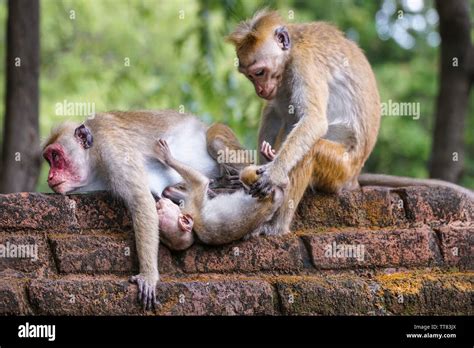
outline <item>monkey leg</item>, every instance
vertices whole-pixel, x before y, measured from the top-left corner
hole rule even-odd
[[[246,150],[240,143],[234,132],[232,131],[230,127],[220,123],[215,123],[209,127],[206,133],[207,151],[219,164],[225,164],[238,170],[238,171],[246,166],[254,163],[254,159],[249,156],[245,156]],[[230,152],[234,152],[233,156]]]
[[[338,192],[342,189],[354,189],[358,187],[357,176],[360,171],[360,166],[355,156],[355,152],[350,150],[344,145],[340,143],[325,139],[320,139],[313,148],[311,152],[313,156],[313,171],[311,185],[315,189],[326,192]]]
[[[284,191],[281,205],[274,214],[271,220],[265,223],[252,233],[251,236],[262,235],[279,235],[291,232],[290,231],[290,225],[297,207],[306,189],[311,183],[313,171],[313,159],[314,153],[311,151],[305,155],[301,161],[295,166],[289,174],[289,183]]]
[[[220,177],[213,181],[210,185],[211,188],[225,188],[234,189],[241,188],[241,185],[237,178],[241,170],[245,167],[255,162],[251,151],[246,150],[240,143],[235,134],[230,127],[220,123],[215,123],[207,129],[206,136],[207,150],[210,155],[219,165],[221,170]]]
[[[289,183],[285,191],[282,205],[281,206],[270,221],[264,224],[256,231],[252,235],[264,234],[269,235],[280,235],[289,232],[291,222],[298,206],[308,186],[310,185],[319,190],[327,192],[337,192],[344,188],[351,188],[357,181],[357,176],[360,170],[358,166],[350,165],[354,160],[351,152],[347,152],[345,145],[321,138],[315,145],[291,171],[289,174]]]

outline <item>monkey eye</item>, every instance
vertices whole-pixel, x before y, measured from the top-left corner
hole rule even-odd
[[[260,77],[264,75],[265,74],[265,70],[263,69],[258,70],[255,74],[255,76]]]
[[[52,151],[51,156],[52,162],[53,164],[57,164],[59,160],[60,155],[59,154],[58,152],[54,151]]]

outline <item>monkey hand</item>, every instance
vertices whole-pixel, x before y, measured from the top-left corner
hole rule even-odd
[[[158,160],[162,163],[166,165],[168,164],[172,156],[171,151],[167,142],[163,139],[158,139],[155,146],[155,153]]]
[[[255,183],[251,185],[249,192],[253,197],[264,198],[270,195],[273,191],[275,187],[280,187],[281,189],[285,189],[289,181],[288,177],[285,173],[274,166],[272,162],[267,164],[259,167],[256,173],[259,177]]]
[[[270,162],[276,157],[276,152],[267,141],[263,141],[261,147],[260,151],[263,156]]]
[[[138,288],[138,300],[143,306],[143,310],[150,310],[156,307],[158,303],[156,299],[156,285],[159,279],[158,275],[155,276],[151,275],[145,275],[140,273],[140,274],[131,277],[129,282],[137,284]]]

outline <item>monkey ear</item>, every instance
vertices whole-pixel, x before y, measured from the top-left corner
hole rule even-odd
[[[178,224],[180,228],[183,232],[191,232],[193,228],[194,222],[194,221],[193,217],[189,214],[182,214],[184,215],[180,215],[178,219]]]
[[[75,129],[74,135],[76,139],[77,139],[84,149],[87,149],[93,146],[93,138],[92,134],[88,128],[84,125],[81,125]]]
[[[278,44],[282,50],[287,50],[291,47],[291,43],[289,34],[286,27],[280,27],[275,30],[275,37],[276,39]]]

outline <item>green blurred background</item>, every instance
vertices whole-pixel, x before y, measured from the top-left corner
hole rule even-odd
[[[420,102],[421,117],[416,120],[410,117],[383,117],[377,145],[365,167],[365,171],[417,177],[427,177],[438,82],[438,56],[439,52],[438,17],[432,1],[414,0],[399,1],[317,0],[246,1],[174,0],[71,0],[41,0],[41,15],[40,123],[42,139],[47,136],[52,126],[67,118],[55,115],[56,104],[65,101],[95,103],[95,111],[142,109],[183,109],[196,114],[207,122],[220,121],[229,124],[248,148],[255,148],[260,111],[263,103],[254,93],[253,87],[234,67],[235,50],[222,40],[239,21],[251,16],[257,9],[267,6],[279,10],[283,16],[293,15],[296,22],[322,20],[334,23],[363,48],[376,73],[382,101],[407,102]],[[466,144],[465,173],[460,184],[474,188],[474,98],[471,98],[466,130]],[[37,190],[49,192],[46,182],[47,167],[43,164]],[[5,0],[0,0],[0,30],[5,30],[7,6]],[[5,32],[0,32],[0,57],[5,57]],[[0,127],[3,127],[4,104],[0,102]],[[4,81],[5,67],[0,63],[0,80]],[[4,84],[0,84],[0,98],[4,98]]]

